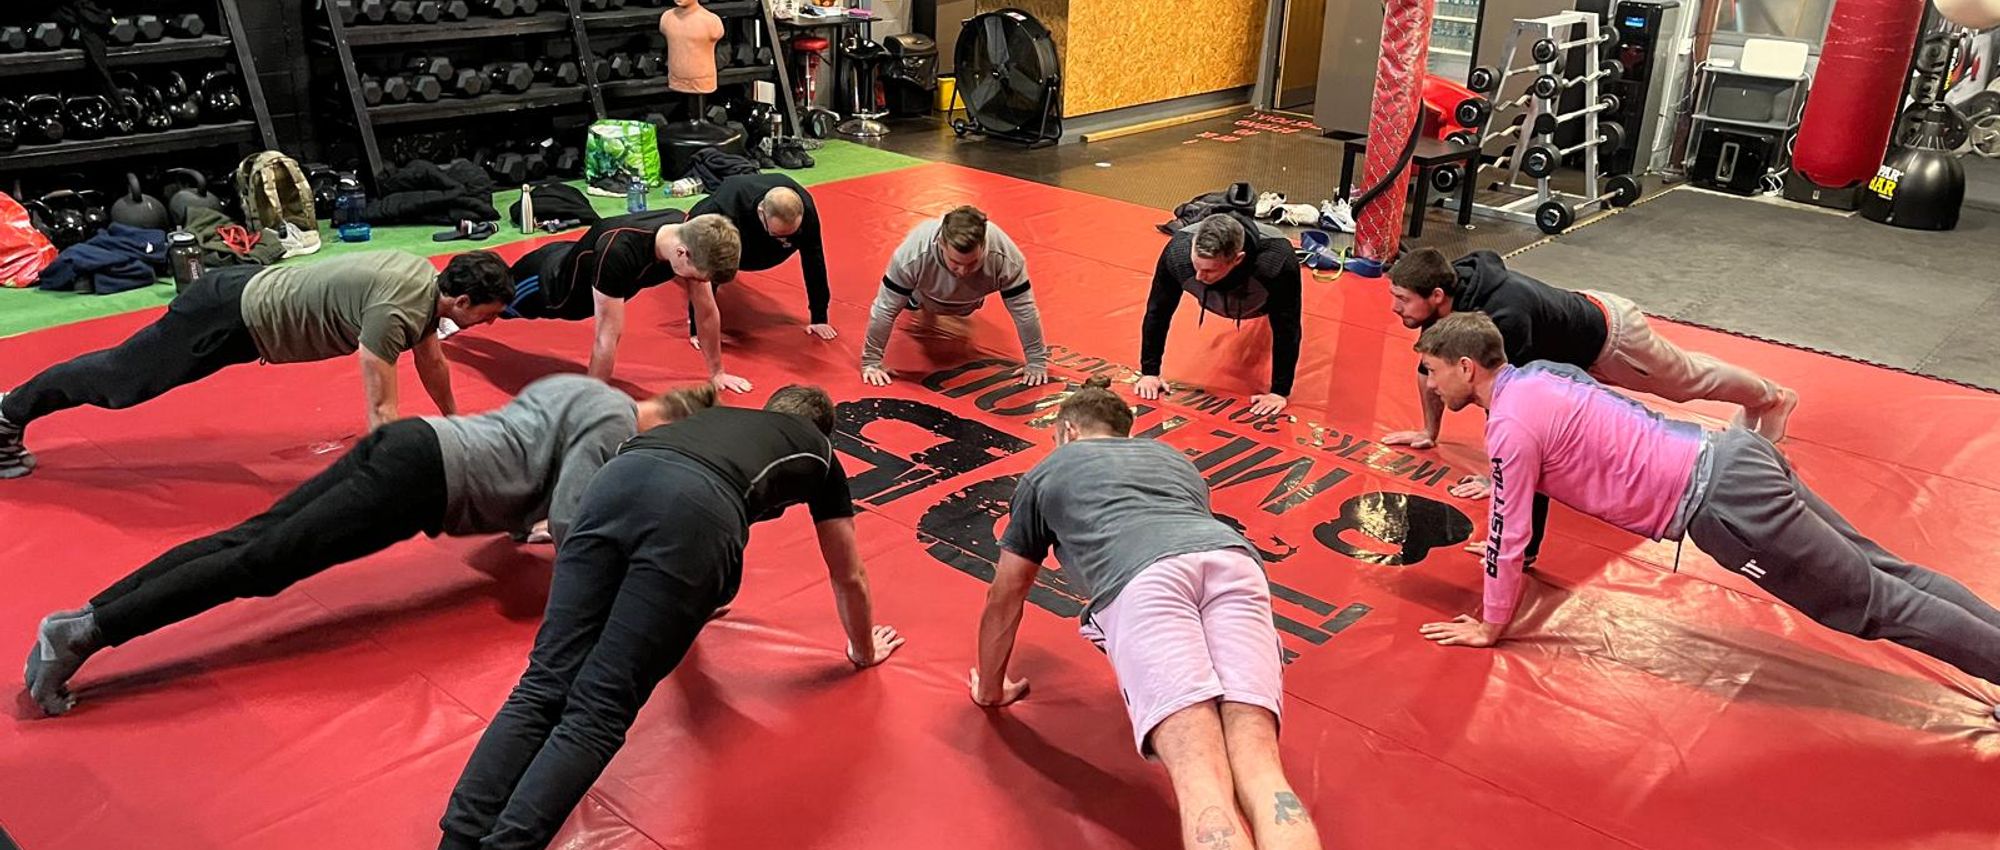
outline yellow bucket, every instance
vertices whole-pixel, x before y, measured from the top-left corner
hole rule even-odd
[[[940,76],[937,80],[936,99],[935,108],[938,112],[942,113],[952,108],[955,89],[955,77],[949,76]],[[963,105],[959,104],[961,110]]]

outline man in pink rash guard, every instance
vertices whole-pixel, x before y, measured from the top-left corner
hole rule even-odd
[[[1654,540],[1688,538],[1720,563],[1826,627],[1867,639],[1887,639],[1945,661],[1974,676],[2000,684],[2000,612],[1951,578],[1908,563],[1865,537],[1804,485],[1771,443],[1741,426],[1718,432],[1666,418],[1599,385],[1576,366],[1538,361],[1519,368],[1507,364],[1501,334],[1485,314],[1461,311],[1427,328],[1416,344],[1430,386],[1453,411],[1475,403],[1489,412],[1485,440],[1492,459],[1492,503],[1482,615],[1424,625],[1421,633],[1442,645],[1489,647],[1504,635],[1522,598],[1524,555],[1533,527],[1531,501],[1538,492],[1613,525]]]

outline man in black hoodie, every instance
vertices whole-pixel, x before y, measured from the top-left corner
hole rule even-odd
[[[800,258],[811,318],[804,331],[827,341],[838,336],[829,319],[830,289],[819,214],[811,195],[793,179],[780,173],[735,176],[725,179],[715,191],[694,206],[688,215],[720,214],[735,223],[741,236],[741,271],[762,271],[777,267],[796,253]]]
[[[1251,396],[1253,414],[1278,413],[1288,404],[1301,341],[1301,272],[1292,244],[1284,236],[1239,215],[1220,212],[1176,233],[1162,252],[1153,279],[1142,328],[1141,379],[1135,388],[1142,399],[1158,399],[1164,387],[1160,374],[1169,328],[1183,291],[1196,297],[1203,311],[1236,320],[1269,316],[1272,335],[1272,370],[1269,393]]]

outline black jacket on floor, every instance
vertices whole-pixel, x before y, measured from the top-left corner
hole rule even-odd
[[[365,215],[372,224],[427,224],[454,225],[461,221],[498,221],[500,215],[491,202],[496,185],[482,168],[466,160],[456,160],[443,167],[428,161],[415,160],[382,176],[379,185],[382,197],[370,200]]]

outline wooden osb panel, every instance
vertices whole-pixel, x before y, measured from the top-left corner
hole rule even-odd
[[[1190,14],[1188,4],[1135,2],[1131,0],[980,0],[978,12],[1013,7],[1031,14],[1051,31],[1065,73],[1064,116],[1076,116],[1254,84],[1267,0],[1213,0],[1200,6],[1200,15]]]

